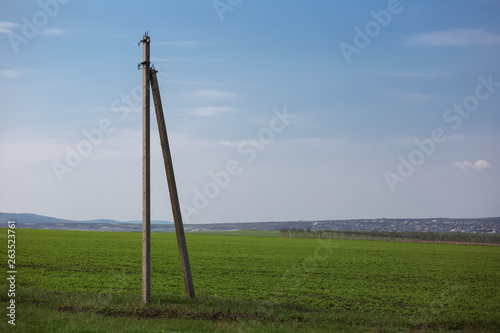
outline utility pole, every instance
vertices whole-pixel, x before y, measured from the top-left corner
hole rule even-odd
[[[153,97],[156,113],[161,144],[170,197],[179,251],[185,286],[186,296],[191,299],[195,297],[189,260],[180,207],[175,179],[173,166],[168,139],[163,111],[158,83],[156,74],[157,72],[154,68],[150,70],[151,80],[151,84]]]
[[[152,90],[160,137],[165,168],[176,232],[181,264],[182,268],[186,294],[187,298],[194,298],[195,296],[185,236],[173,167],[163,111],[159,89],[156,73],[158,72],[150,67],[150,38],[146,32],[139,44],[143,43],[143,62],[139,64],[139,69],[142,64],[143,74],[143,204],[142,227],[142,299],[143,303],[150,303],[150,237],[151,229],[150,224],[151,220],[150,189],[150,86]]]
[[[143,62],[141,63],[143,71],[143,172],[142,176],[143,180],[143,202],[142,225],[142,300],[145,304],[150,302],[150,224],[151,220],[150,189],[150,38],[146,32],[139,44],[143,42]]]

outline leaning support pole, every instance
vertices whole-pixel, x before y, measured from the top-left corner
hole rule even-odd
[[[143,203],[142,226],[142,300],[145,304],[150,302],[150,222],[151,218],[150,205],[150,71],[150,38],[146,32],[141,41],[143,44],[143,61],[141,64],[143,68],[143,176]]]
[[[169,144],[167,134],[164,116],[156,73],[157,71],[151,68],[150,72],[152,93],[155,107],[162,150],[170,195],[172,209],[176,232],[185,286],[186,294],[187,298],[194,298],[195,296],[189,260],[182,219],[176,184],[175,180],[173,167]]]

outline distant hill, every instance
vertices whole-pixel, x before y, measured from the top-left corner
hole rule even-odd
[[[449,232],[472,233],[500,233],[500,217],[492,217],[490,218],[434,218],[412,219],[370,219],[336,220],[296,221],[266,222],[223,223],[207,224],[185,224],[184,228],[187,232],[206,231],[230,231],[251,229],[260,230],[281,230],[288,229],[295,230],[299,229],[316,231],[321,230],[364,231],[394,231],[417,232]],[[43,229],[78,230],[115,231],[139,232],[142,230],[141,221],[129,221],[123,222],[105,219],[101,219],[86,221],[79,221],[67,220],[33,214],[0,213],[0,227],[6,227],[9,220],[15,220],[18,228]],[[160,221],[154,220],[152,224],[151,231],[175,231],[174,224],[168,221]]]
[[[60,223],[75,222],[75,221],[44,216],[40,215],[23,213],[0,213],[0,222],[5,223],[13,220],[17,222],[40,223]]]
[[[66,219],[62,219],[46,216],[34,214],[22,213],[0,213],[0,222],[4,225],[9,221],[13,220],[17,222],[24,223],[87,223],[117,223],[138,224],[143,222],[141,221],[127,221],[125,222],[108,219],[100,219],[81,221],[70,220]],[[151,223],[154,224],[173,224],[173,222],[167,221],[156,220],[152,220]]]

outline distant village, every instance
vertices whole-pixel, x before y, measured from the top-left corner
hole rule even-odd
[[[449,232],[472,233],[498,233],[500,230],[500,218],[482,219],[452,219],[441,218],[437,219],[384,219],[362,220],[323,221],[312,222],[311,229],[324,230],[337,230],[360,231],[391,231],[414,232]]]

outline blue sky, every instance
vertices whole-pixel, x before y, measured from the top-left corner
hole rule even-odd
[[[0,185],[0,212],[27,212],[79,220],[100,218],[139,220],[142,209],[141,91],[142,75],[136,64],[142,61],[142,48],[137,45],[146,30],[151,38],[151,57],[158,74],[180,198],[185,223],[199,223],[401,217],[477,217],[500,216],[500,0],[396,1],[254,1],[243,0],[155,1],[128,2],[110,1],[45,0],[41,1],[0,1]],[[152,121],[152,219],[172,219],[155,117]]]

